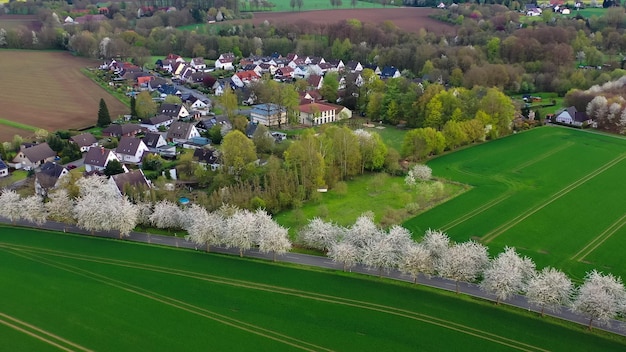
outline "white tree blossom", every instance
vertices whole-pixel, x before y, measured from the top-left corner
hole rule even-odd
[[[234,247],[238,248],[239,250],[240,257],[243,257],[243,253],[254,245],[257,241],[256,236],[258,232],[257,223],[255,214],[247,210],[237,210],[234,214],[226,219],[226,225],[224,231],[224,243],[227,248]]]
[[[150,222],[155,226],[159,228],[175,229],[184,227],[182,211],[177,205],[167,200],[161,200],[154,205],[153,211],[150,217]]]
[[[276,261],[276,255],[281,255],[287,252],[291,249],[291,243],[289,239],[288,230],[276,223],[266,211],[258,208],[255,213],[257,224],[257,242],[259,246],[259,252],[266,253],[273,252],[273,261]]]
[[[373,213],[369,212],[359,216],[353,225],[346,230],[343,241],[352,244],[358,249],[362,249],[370,243],[382,236],[382,232],[373,221]]]
[[[191,221],[187,224],[186,229],[188,233],[186,239],[202,246],[206,246],[206,251],[209,252],[211,245],[217,245],[221,244],[223,240],[222,233],[224,232],[225,220],[219,212],[209,212],[204,208],[195,204],[194,204],[184,212]]]
[[[595,270],[587,273],[584,284],[577,288],[571,309],[576,313],[586,316],[589,320],[588,327],[591,331],[594,321],[598,321],[601,324],[605,325],[619,314],[626,312],[626,292],[623,284],[620,278],[617,278],[610,274],[605,275]]]
[[[444,233],[440,231],[436,230],[428,229],[425,233],[423,237],[421,242],[424,246],[425,249],[429,251],[434,266],[437,267],[439,262],[450,246],[450,238]]]
[[[489,261],[486,246],[472,241],[466,241],[468,242],[458,243],[448,248],[440,259],[437,265],[436,270],[441,276],[455,280],[456,284],[456,293],[459,293],[459,281],[470,282],[476,280],[483,270]]]
[[[130,232],[136,227],[139,222],[139,207],[133,203],[124,196],[116,205],[118,210],[116,216],[116,224],[115,228],[119,230],[119,234],[120,238],[129,236]]]
[[[594,119],[598,122],[600,126],[606,126],[607,122],[608,103],[607,98],[601,95],[597,95],[599,96],[594,97],[591,102],[587,106],[586,111],[587,115]]]
[[[407,175],[405,178],[405,184],[412,187],[416,185],[420,181],[424,181],[432,179],[432,169],[426,165],[420,164],[416,164],[409,170]]]
[[[396,266],[398,259],[397,254],[391,242],[387,241],[383,238],[379,238],[374,240],[373,240],[361,249],[361,261],[367,266],[378,270],[379,276],[382,276],[382,270],[387,269],[388,270]]]
[[[343,271],[345,271],[353,266],[357,263],[359,255],[359,249],[351,243],[345,242],[340,242],[332,245],[329,250],[328,256],[335,262],[342,263],[343,265]]]
[[[67,189],[58,189],[49,195],[49,201],[45,204],[48,214],[48,219],[60,222],[66,224],[74,222],[74,213],[73,215],[74,202],[69,196]]]
[[[108,231],[114,229],[119,229],[118,211],[118,205],[121,198],[117,192],[107,181],[106,177],[100,176],[91,176],[79,179],[76,184],[79,188],[79,196],[76,201],[74,208],[74,215],[77,221],[77,225],[92,232],[103,230]]]
[[[140,201],[136,203],[136,204],[138,211],[138,225],[150,225],[150,215],[151,217],[153,211],[152,204],[153,203],[142,201]]]
[[[420,273],[427,275],[430,275],[434,273],[434,267],[431,255],[422,243],[414,243],[407,248],[402,257],[399,263],[399,268],[402,272],[411,276],[416,284],[417,282],[417,278]]]
[[[570,304],[573,285],[570,279],[562,272],[551,267],[546,267],[529,280],[526,291],[527,298],[530,303],[541,307],[541,315],[544,316],[545,307],[554,312],[558,312],[562,306],[566,306]]]
[[[299,239],[307,246],[324,251],[328,251],[331,246],[339,241],[343,236],[345,229],[342,227],[331,222],[327,222],[317,217],[316,217],[308,221],[310,222],[299,231]]]
[[[21,199],[19,206],[23,212],[22,218],[26,220],[34,223],[38,225],[43,224],[46,220],[47,216],[47,212],[43,202],[42,196],[34,195]]]
[[[23,212],[19,205],[20,203],[20,197],[18,193],[12,190],[4,189],[0,195],[0,217],[6,218],[14,224],[18,219],[22,218]]]
[[[7,42],[6,38],[7,34],[6,30],[4,28],[0,28],[0,47],[5,46],[7,46]]]
[[[504,251],[491,261],[483,273],[483,279],[479,286],[484,290],[496,296],[496,305],[502,301],[508,299],[513,295],[525,291],[528,280],[535,274],[535,263],[528,257],[522,257],[511,247],[505,247]]]

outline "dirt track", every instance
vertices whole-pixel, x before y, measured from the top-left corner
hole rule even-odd
[[[439,34],[446,33],[456,33],[456,28],[450,24],[444,23],[428,17],[432,13],[439,10],[428,8],[416,8],[412,7],[402,8],[397,8],[373,9],[347,9],[292,12],[265,12],[255,13],[252,22],[256,24],[261,24],[266,20],[271,23],[290,23],[288,24],[308,22],[315,24],[332,24],[347,19],[357,19],[363,22],[379,24],[388,21],[393,22],[396,26],[405,31],[417,33],[422,28]]]

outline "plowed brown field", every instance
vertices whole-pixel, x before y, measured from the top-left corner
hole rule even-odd
[[[357,19],[363,22],[378,24],[387,21],[391,21],[402,30],[416,33],[422,28],[440,34],[451,34],[456,32],[456,28],[452,25],[427,17],[432,13],[438,10],[430,8],[419,8],[411,7],[403,8],[393,7],[395,8],[371,9],[345,9],[312,11],[292,12],[262,12],[254,14],[253,24],[261,24],[266,20],[272,24],[282,23],[295,24],[307,22],[315,24],[333,24],[346,19]]]
[[[75,57],[66,52],[22,51],[18,50],[0,50],[0,64],[2,68],[0,76],[0,118],[52,131],[63,129],[78,129],[96,124],[100,98],[105,98],[112,120],[120,115],[127,114],[130,109],[80,72],[81,68],[98,66],[98,61]],[[32,132],[13,128],[0,124],[0,141],[9,141],[18,131],[21,136],[30,136]]]

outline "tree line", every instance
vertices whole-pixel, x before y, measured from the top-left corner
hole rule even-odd
[[[344,271],[359,263],[377,271],[381,277],[383,272],[397,269],[413,278],[415,284],[420,275],[435,275],[455,280],[457,294],[460,282],[479,282],[480,288],[496,297],[496,305],[518,294],[525,294],[529,303],[540,308],[543,317],[545,310],[557,312],[564,306],[589,319],[588,329],[592,329],[593,323],[608,324],[613,319],[626,314],[626,291],[621,279],[595,270],[588,272],[583,283],[577,287],[562,271],[549,267],[537,271],[532,260],[517,253],[514,248],[506,247],[503,252],[490,259],[485,245],[472,241],[455,243],[442,231],[427,230],[420,242],[415,242],[407,229],[397,225],[385,230],[378,227],[373,221],[373,213],[362,214],[350,227],[342,227],[315,217],[299,232],[298,239],[303,245],[323,251],[334,261],[342,265]],[[273,253],[273,260],[290,250],[292,246],[287,229],[276,223],[266,211],[259,209],[252,211],[225,204],[213,213],[196,204],[182,208],[166,199],[155,203],[133,202],[128,198],[120,195],[104,177],[93,176],[78,180],[78,197],[72,198],[64,188],[51,193],[47,202],[37,195],[21,198],[15,191],[4,189],[0,194],[0,216],[14,223],[20,219],[39,224],[52,220],[76,225],[90,231],[118,231],[121,239],[138,226],[153,226],[171,231],[186,230],[186,239],[209,251],[211,246],[238,247],[240,256],[253,247],[264,253]],[[422,178],[430,176],[426,167],[416,168],[412,177]]]

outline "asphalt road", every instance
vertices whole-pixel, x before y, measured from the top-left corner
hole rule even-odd
[[[159,245],[196,250],[206,250],[181,237],[157,235],[138,232],[131,232],[129,236],[122,239],[127,241],[148,243]],[[277,256],[277,260],[281,262],[338,270],[343,270],[342,264],[334,262],[326,257],[294,253],[288,253],[284,255]],[[20,220],[15,225],[82,234],[96,237],[115,238],[120,238],[118,233],[107,231],[100,231],[92,233],[76,226],[57,222],[49,221],[42,225],[38,226],[26,221]],[[456,291],[456,283],[452,280],[434,276],[426,277],[422,275],[418,279],[418,284],[450,291]],[[476,284],[460,282],[459,287],[460,293],[489,300],[495,302],[495,297],[481,290]],[[588,323],[588,319],[572,312],[564,306],[560,312],[554,313],[546,311],[546,315],[574,322],[586,326]],[[524,295],[516,295],[511,299],[500,303],[540,313],[540,309],[530,306]],[[626,336],[626,326],[623,321],[612,320],[608,326],[598,326],[594,325],[594,329],[598,329]],[[412,278],[396,270],[382,271],[382,277],[409,282],[413,282]],[[262,253],[254,249],[245,252],[243,256],[273,261],[273,253]],[[351,272],[374,276],[379,276],[379,272],[359,264],[351,268]],[[211,252],[233,255],[239,255],[239,250],[235,248],[211,247]],[[0,217],[0,223],[11,224],[8,220]]]

